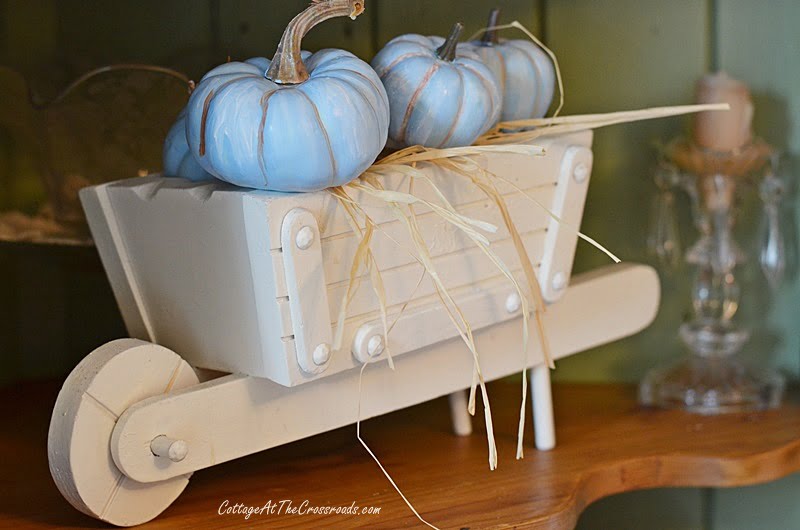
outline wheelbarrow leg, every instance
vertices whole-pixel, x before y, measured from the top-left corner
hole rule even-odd
[[[454,433],[459,436],[466,436],[472,434],[472,428],[471,417],[467,409],[468,399],[466,389],[449,394],[449,402],[453,429]]]
[[[555,448],[555,431],[550,378],[550,368],[545,364],[538,364],[531,369],[531,392],[532,410],[536,448],[540,450],[549,450]]]

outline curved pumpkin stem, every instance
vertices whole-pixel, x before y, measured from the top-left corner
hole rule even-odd
[[[288,24],[283,34],[269,69],[266,74],[266,78],[278,84],[299,84],[307,80],[309,75],[301,58],[301,41],[308,31],[318,24],[330,18],[348,16],[353,20],[364,11],[365,0],[312,0],[311,4]]]
[[[501,9],[497,8],[493,8],[490,12],[487,27],[488,28],[484,33],[480,43],[487,45],[493,45],[499,43],[498,35],[498,31],[496,28],[499,24],[499,20],[501,12]]]
[[[451,62],[455,60],[458,41],[464,27],[462,23],[458,22],[453,27],[445,42],[436,51],[438,57],[443,60]]]

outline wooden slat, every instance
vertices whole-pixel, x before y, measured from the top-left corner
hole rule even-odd
[[[499,192],[505,195],[555,182],[558,176],[560,164],[564,151],[571,142],[584,146],[591,138],[590,134],[564,136],[557,140],[542,138],[535,143],[546,150],[546,156],[533,156],[505,153],[492,153],[490,162],[485,156],[476,156],[476,161],[493,174],[502,177],[495,181]],[[333,196],[325,191],[304,194],[300,200],[298,195],[270,192],[252,192],[247,199],[264,203],[264,214],[270,221],[268,238],[272,249],[280,249],[280,228],[283,217],[294,207],[303,207],[316,215],[323,239],[352,231],[345,213]],[[431,181],[455,207],[484,199],[486,195],[463,176],[448,170],[420,164],[430,176]],[[363,207],[377,224],[395,220],[394,214],[382,202],[357,191],[348,190],[353,200]],[[408,177],[398,172],[380,176],[382,185],[386,189],[406,192],[408,188]],[[416,182],[414,188],[414,195],[424,200],[441,203],[435,191],[426,182]],[[421,214],[429,210],[423,205],[417,205],[414,212]]]
[[[403,302],[387,308],[387,321],[390,326],[394,324],[389,334],[393,355],[404,354],[431,344],[431,337],[440,336],[448,339],[458,337],[458,331],[442,307],[442,303],[437,294],[429,294],[425,296],[416,296],[407,304]],[[470,284],[448,289],[450,295],[458,306],[473,332],[518,317],[520,314],[509,314],[503,309],[507,297],[515,291],[510,281],[503,275],[499,273]],[[335,359],[326,371],[327,375],[355,366],[355,361],[350,358],[351,345],[359,328],[364,324],[378,321],[382,317],[377,309],[371,313],[355,316],[348,313],[343,332],[342,350],[333,352]],[[427,334],[416,327],[409,319],[413,319],[415,312],[427,311],[424,322],[433,321],[436,332]],[[296,354],[297,345],[293,334],[281,337],[287,353],[292,359]],[[521,287],[522,291],[527,293],[527,285],[521,270],[512,270],[512,274]],[[284,323],[290,318],[287,304],[281,307]],[[339,357],[346,357],[344,363]],[[332,328],[337,324],[333,321]]]
[[[477,247],[465,251],[453,252],[434,259],[434,264],[441,273],[441,279],[446,288],[453,289],[489,278],[497,276],[500,272],[487,256]],[[423,271],[422,267],[418,262],[380,272],[385,288],[387,308],[394,309],[411,299],[412,291],[419,281]],[[362,318],[378,318],[380,308],[372,287],[369,277],[362,277],[362,281],[348,307],[347,315],[349,319]],[[327,294],[331,319],[334,326],[338,318],[340,306],[347,289],[347,280],[329,286]],[[519,263],[515,248],[510,238],[491,245],[492,249],[501,260],[511,269],[518,267]],[[521,235],[534,265],[540,261],[545,231],[538,230]],[[284,338],[292,334],[292,324],[288,298],[279,298],[278,303],[280,310]],[[414,294],[413,300],[418,300],[435,293],[435,286],[427,274]],[[514,288],[509,281],[509,290]]]
[[[374,235],[371,248],[380,268],[384,272],[413,262],[415,258],[405,250],[416,252],[406,226],[398,220],[381,226]],[[433,212],[417,216],[418,225],[434,257],[457,251],[475,245],[468,237]],[[352,260],[360,240],[351,233],[345,236],[323,239],[324,274],[328,285],[341,282],[349,278]],[[522,233],[544,229],[550,219],[547,213],[521,194],[506,197],[506,204],[518,230]],[[491,243],[509,237],[500,212],[492,201],[485,199],[458,210],[464,215],[494,224],[498,228],[497,232],[484,234]],[[532,196],[548,207],[551,203],[555,187],[549,186],[531,192]],[[286,282],[280,279],[283,274],[277,273],[276,293],[278,297],[286,296]],[[273,250],[272,259],[276,271],[283,271],[281,252]]]
[[[449,289],[474,284],[484,279],[497,276],[500,272],[494,263],[478,247],[467,250],[450,253],[435,260],[434,264],[441,276],[442,283]],[[381,273],[386,292],[387,306],[406,303],[424,270],[422,266],[416,263]],[[369,278],[365,278],[348,307],[348,317],[354,317],[375,311],[378,307]],[[519,266],[519,259],[512,241],[508,239],[491,246],[493,251],[512,271]],[[522,236],[525,246],[530,249],[528,253],[535,266],[542,259],[541,252],[545,232],[537,229]],[[329,288],[330,307],[338,311],[339,305],[346,291],[347,280]],[[435,293],[435,286],[427,275],[414,293],[414,300]],[[337,315],[336,311],[331,311],[332,316]]]

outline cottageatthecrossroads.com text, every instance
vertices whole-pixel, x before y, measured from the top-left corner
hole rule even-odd
[[[316,506],[311,504],[309,500],[305,500],[298,504],[286,499],[277,501],[269,500],[262,506],[249,506],[242,503],[232,503],[226,499],[219,505],[218,514],[222,516],[234,515],[241,516],[246,520],[255,515],[317,515],[379,515],[382,507],[368,506],[360,507],[354,500],[350,505],[340,506]]]

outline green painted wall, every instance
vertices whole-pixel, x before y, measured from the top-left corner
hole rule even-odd
[[[633,0],[560,0],[548,3],[546,37],[562,66],[566,88],[566,113],[599,112],[692,102],[693,82],[708,69],[710,52],[708,39],[709,11],[704,0],[665,2]],[[644,243],[653,188],[651,174],[655,154],[654,143],[667,140],[683,131],[685,119],[676,118],[623,125],[597,131],[595,137],[595,162],[583,223],[583,230],[608,246],[623,259],[629,261],[647,261]],[[559,362],[554,375],[556,380],[604,381],[609,380],[638,381],[648,368],[681,351],[675,332],[688,306],[688,285],[682,279],[686,275],[675,275],[663,281],[663,301],[656,323],[642,334]],[[580,271],[607,264],[608,258],[587,244],[580,243],[575,268]]]
[[[766,3],[741,0],[718,0],[717,28],[720,67],[749,83],[753,90],[757,113],[754,121],[757,132],[772,143],[785,149],[792,155],[791,170],[795,177],[795,187],[800,173],[800,94],[800,2],[789,0],[777,0]],[[796,501],[800,494],[800,477],[794,476],[775,483],[761,486],[714,491],[711,498],[712,526],[715,530],[740,530],[758,528],[785,530],[800,528],[800,510]],[[767,307],[765,318],[759,321],[760,337],[773,337],[774,347],[768,351],[775,363],[796,374],[800,360],[800,281],[796,278],[772,297],[771,307]],[[796,195],[784,218],[797,220]]]
[[[800,173],[800,31],[800,3],[795,0],[523,0],[371,0],[368,13],[356,22],[334,22],[309,33],[308,47],[343,46],[366,58],[393,36],[401,32],[444,33],[456,17],[464,21],[468,32],[481,27],[488,9],[496,4],[545,38],[560,59],[566,86],[566,113],[595,112],[691,102],[693,80],[716,65],[749,83],[755,93],[757,133],[792,154],[795,174]],[[271,53],[283,25],[306,1],[221,0],[0,0],[0,63],[23,73],[37,93],[49,96],[85,70],[114,61],[152,62],[178,68],[195,78],[230,55],[235,58]],[[92,251],[58,251],[0,245],[0,315],[0,382],[62,374],[92,347],[123,332],[102,272]],[[705,528],[800,528],[800,514],[792,500],[800,494],[800,479],[791,478],[766,486],[718,491],[686,489],[643,492],[612,497],[589,507],[579,528],[652,529]],[[614,127],[596,132],[595,165],[583,229],[629,261],[649,261],[644,248],[652,192],[653,143],[666,140],[683,131],[687,121],[679,118]],[[662,275],[663,303],[655,324],[639,335],[559,362],[553,378],[563,381],[638,381],[648,368],[682,352],[675,331],[689,309],[687,268]],[[12,206],[33,212],[43,198],[41,151],[31,109],[26,107],[26,87],[20,77],[0,67],[0,209]],[[752,350],[795,378],[800,374],[800,282],[795,278],[776,295],[765,289],[756,266],[742,267],[743,319],[754,328]],[[752,247],[759,222],[751,205],[745,205],[740,234],[743,245]],[[581,243],[575,270],[587,270],[607,263],[607,257]],[[784,217],[797,223],[796,194],[791,197]],[[694,241],[694,231],[684,222],[682,229],[684,247]],[[792,272],[798,269],[796,247]]]

